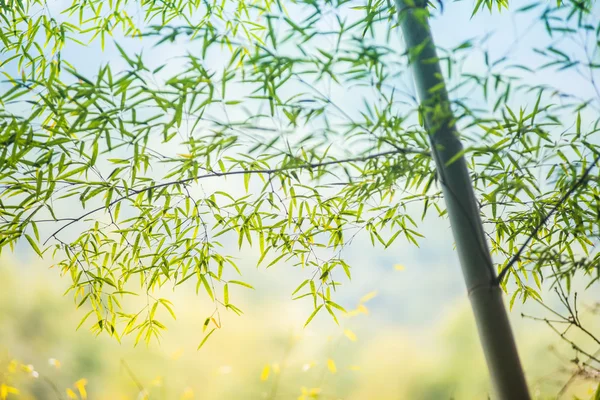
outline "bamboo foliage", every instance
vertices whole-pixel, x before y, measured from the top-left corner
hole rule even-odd
[[[357,235],[365,235],[376,246],[390,247],[398,239],[418,245],[421,235],[415,207],[424,219],[427,214],[446,215],[420,106],[403,83],[410,78],[409,53],[401,53],[396,6],[385,0],[313,2],[243,1],[236,2],[91,0],[74,2],[63,9],[41,0],[3,2],[0,18],[3,81],[0,96],[0,250],[27,244],[42,257],[50,259],[73,281],[70,290],[77,305],[89,310],[82,323],[118,338],[131,332],[140,340],[152,340],[164,329],[156,310],[176,314],[168,300],[152,295],[161,286],[191,285],[214,301],[215,312],[207,317],[207,333],[218,327],[220,311],[242,312],[235,301],[236,291],[251,286],[241,278],[233,247],[257,249],[259,265],[269,267],[285,263],[307,271],[292,296],[310,300],[314,310],[307,320],[326,312],[334,319],[345,309],[335,301],[336,287],[350,279],[353,266],[343,253]],[[591,286],[600,278],[597,250],[599,199],[597,170],[587,169],[598,162],[598,95],[571,93],[563,88],[536,84],[529,77],[541,68],[565,74],[575,71],[595,89],[597,21],[592,3],[538,2],[511,11],[528,16],[551,35],[588,38],[575,52],[561,42],[534,51],[545,62],[540,68],[507,56],[495,59],[486,48],[486,38],[477,38],[439,52],[467,163],[498,272],[511,263],[501,277],[512,301],[539,298],[542,280],[570,281],[576,272],[587,274]],[[117,53],[120,61],[99,64],[76,58],[83,45]],[[121,299],[139,292],[149,298],[144,310],[126,308]],[[506,2],[477,1],[474,19],[485,9],[506,11]],[[467,71],[464,65],[483,59],[480,70]],[[176,52],[157,61],[153,54]],[[221,190],[225,183],[238,188]]]

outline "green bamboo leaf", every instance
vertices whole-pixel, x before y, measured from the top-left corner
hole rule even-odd
[[[312,320],[321,309],[323,306],[324,305],[319,305],[311,314],[307,320],[304,325],[304,328],[306,328],[306,327]]]
[[[306,279],[295,289],[291,295],[292,297],[297,293],[305,286],[311,281],[308,279]]]
[[[329,305],[326,305],[326,308],[328,312],[332,317],[335,323],[339,326],[339,322],[335,314]]]
[[[25,237],[34,251],[37,253],[40,258],[43,258],[43,255],[33,238],[27,234],[25,234]]]
[[[335,308],[343,312],[343,313],[347,313],[347,312],[343,307],[332,301],[328,300],[326,302],[327,305]]]
[[[246,193],[248,193],[249,188],[250,174],[246,173],[245,175],[244,173],[244,185]]]
[[[95,310],[90,310],[89,312],[85,314],[83,318],[81,320],[76,328],[76,330],[80,330],[78,329],[84,324],[87,319],[94,311]]]
[[[172,308],[173,305],[169,300],[162,298],[158,300],[167,310],[170,313],[174,320],[175,318],[176,320],[176,316]]]
[[[86,166],[82,166],[69,171],[64,173],[56,178],[58,180],[63,180],[74,175],[79,174],[87,170],[88,168],[87,164]]]
[[[233,280],[229,280],[228,283],[233,284],[239,285],[250,289],[254,289],[254,287],[247,283],[241,281]]]
[[[203,347],[206,342],[214,332],[216,329],[217,328],[213,328],[203,339],[200,343],[197,349],[198,350]]]
[[[593,396],[591,400],[600,400],[600,383],[599,383]]]

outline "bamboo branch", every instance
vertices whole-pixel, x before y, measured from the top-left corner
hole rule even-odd
[[[585,170],[583,174],[575,183],[561,198],[544,218],[540,222],[535,228],[532,234],[528,236],[525,242],[498,275],[495,283],[499,285],[512,267],[520,258],[522,254],[532,240],[537,234],[542,227],[544,227],[550,218],[567,199],[584,183],[594,167],[600,160],[600,153],[594,160],[589,167]]]
[[[365,156],[353,157],[344,159],[327,161],[318,163],[308,163],[296,165],[285,166],[280,168],[266,169],[240,170],[224,172],[218,172],[214,171],[210,173],[183,179],[171,181],[149,186],[141,189],[132,189],[126,194],[112,201],[106,206],[97,207],[78,217],[72,219],[53,233],[43,242],[44,247],[49,240],[57,235],[63,230],[70,226],[99,211],[107,209],[124,200],[134,195],[165,187],[176,185],[182,185],[196,180],[237,175],[256,174],[265,174],[269,175],[294,170],[309,170],[334,165],[356,162],[363,162],[382,157],[400,154],[417,154],[426,156],[430,156],[430,152],[414,149],[397,149]]]

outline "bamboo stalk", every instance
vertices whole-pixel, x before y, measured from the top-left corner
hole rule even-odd
[[[530,399],[511,328],[485,237],[473,188],[465,160],[461,153],[463,149],[454,123],[454,119],[429,24],[426,2],[421,0],[396,0],[401,26],[409,55],[425,127],[428,131],[439,180],[441,184],[464,278],[486,360],[495,397],[499,399],[526,400]]]

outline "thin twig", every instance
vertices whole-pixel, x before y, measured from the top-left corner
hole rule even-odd
[[[600,359],[595,356],[592,354],[586,351],[576,344],[571,340],[566,337],[564,333],[559,331],[549,320],[545,320],[546,324],[557,334],[566,342],[577,352],[584,355],[590,359],[590,361],[594,361],[595,362],[600,363]]]
[[[495,282],[498,286],[502,281],[503,279],[515,263],[520,259],[521,255],[538,232],[547,222],[550,218],[567,199],[585,182],[588,176],[597,163],[600,161],[600,153],[593,161],[589,167],[585,170],[583,174],[575,183],[561,198],[544,218],[540,222],[535,228],[533,232],[528,236],[524,243],[503,270],[499,274]]]
[[[139,390],[141,392],[145,391],[145,388],[130,368],[124,359],[121,359],[121,364],[125,369],[132,380]]]
[[[44,381],[51,387],[58,400],[62,400],[64,399],[60,391],[54,382],[47,377],[44,377]]]

